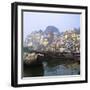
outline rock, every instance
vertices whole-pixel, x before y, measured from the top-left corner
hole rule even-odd
[[[39,62],[38,57],[43,57],[45,55],[38,53],[40,54],[32,53],[24,53],[24,57],[23,57],[25,65],[26,64],[31,64],[37,62]]]

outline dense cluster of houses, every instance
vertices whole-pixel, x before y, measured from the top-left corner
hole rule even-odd
[[[33,32],[29,35],[27,37],[24,43],[24,47],[27,47],[31,50],[47,51],[58,52],[80,52],[80,34],[75,31],[74,28],[72,29],[67,30],[61,34],[55,32],[51,32],[45,33],[41,30],[39,31],[35,31]]]

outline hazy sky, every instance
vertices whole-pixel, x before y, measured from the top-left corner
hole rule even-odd
[[[72,14],[60,13],[62,14],[58,13],[45,13],[41,12],[43,13],[39,12],[24,12],[23,19],[24,20],[23,27],[24,31],[23,29],[24,37],[24,41],[26,37],[26,36],[32,32],[32,31],[36,31],[40,30],[40,29],[44,31],[45,30],[47,26],[52,26],[52,25],[58,28],[60,32],[64,31],[69,28],[75,28],[73,27],[78,28],[80,27],[80,15],[78,14]]]

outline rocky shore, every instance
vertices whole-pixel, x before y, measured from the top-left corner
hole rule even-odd
[[[23,58],[25,64],[33,64],[38,63],[42,60],[39,58],[41,58],[45,55],[38,53],[37,55],[34,51],[33,53],[24,53]]]

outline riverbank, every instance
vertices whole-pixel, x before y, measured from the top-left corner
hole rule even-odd
[[[47,60],[47,59],[51,61],[52,60],[58,60],[56,61],[61,60],[69,60],[80,61],[80,53],[67,53],[63,52],[65,53],[53,52],[32,52],[30,53],[24,52],[23,57],[24,64],[29,64],[27,65],[32,64],[38,64],[43,62],[41,61]]]

